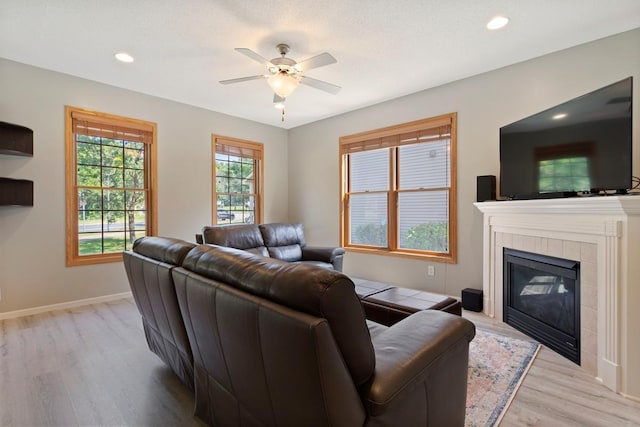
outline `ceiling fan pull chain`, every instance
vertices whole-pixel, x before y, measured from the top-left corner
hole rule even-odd
[[[282,116],[281,121],[284,122],[285,120],[285,110],[283,107],[282,112]]]

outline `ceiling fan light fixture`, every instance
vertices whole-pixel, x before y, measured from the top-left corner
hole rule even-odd
[[[297,87],[299,84],[299,79],[285,73],[280,72],[271,76],[267,79],[268,84],[277,95],[283,98],[287,98]]]

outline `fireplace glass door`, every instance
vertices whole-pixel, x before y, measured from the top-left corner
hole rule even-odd
[[[579,280],[579,262],[540,255],[505,248],[504,259],[504,309],[506,322],[575,362],[579,364],[579,331],[580,327]]]

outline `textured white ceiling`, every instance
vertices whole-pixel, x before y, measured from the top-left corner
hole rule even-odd
[[[640,0],[251,0],[237,1],[201,0],[2,0],[0,11],[0,57],[276,126],[290,128],[522,61],[593,40],[640,27]],[[257,80],[227,86],[219,84],[220,80],[265,73],[260,64],[234,51],[234,47],[247,47],[269,59],[278,56],[275,45],[286,42],[291,48],[289,56],[299,61],[326,51],[337,59],[338,63],[309,71],[307,75],[341,86],[341,92],[335,96],[301,85],[287,100],[286,121],[281,123],[279,112],[272,107],[272,93],[265,81]],[[488,19],[499,14],[511,17],[510,26],[493,32],[484,29]],[[123,64],[113,60],[113,54],[121,49],[130,53],[137,59],[131,64]]]

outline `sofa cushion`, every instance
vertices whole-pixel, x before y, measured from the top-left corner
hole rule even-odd
[[[203,243],[229,247],[244,250],[263,256],[269,256],[267,249],[260,230],[256,224],[240,224],[238,225],[212,226],[207,226],[203,227],[202,232]]]
[[[302,249],[305,245],[304,232],[301,224],[270,223],[272,224],[263,224],[259,225],[265,244],[269,252],[269,256],[285,261],[290,262],[298,261],[302,259]]]
[[[268,252],[270,257],[278,259],[283,261],[292,262],[298,261],[302,259],[302,249],[299,244],[291,244],[293,245],[270,247],[268,247]]]
[[[294,245],[298,245],[302,247],[306,246],[302,224],[296,223],[272,223],[268,224],[260,224],[259,226],[264,242],[267,247],[274,247]]]
[[[344,360],[355,383],[362,386],[373,374],[375,363],[373,348],[361,305],[354,289],[354,284],[347,276],[333,270],[302,264],[289,263],[270,258],[258,257],[249,253],[225,247],[211,246],[197,246],[188,253],[183,264],[183,268],[277,303],[327,320]]]
[[[175,265],[180,265],[186,255],[195,245],[176,238],[164,237],[148,236],[135,240],[133,246],[133,251],[139,254],[156,260],[162,262]]]

